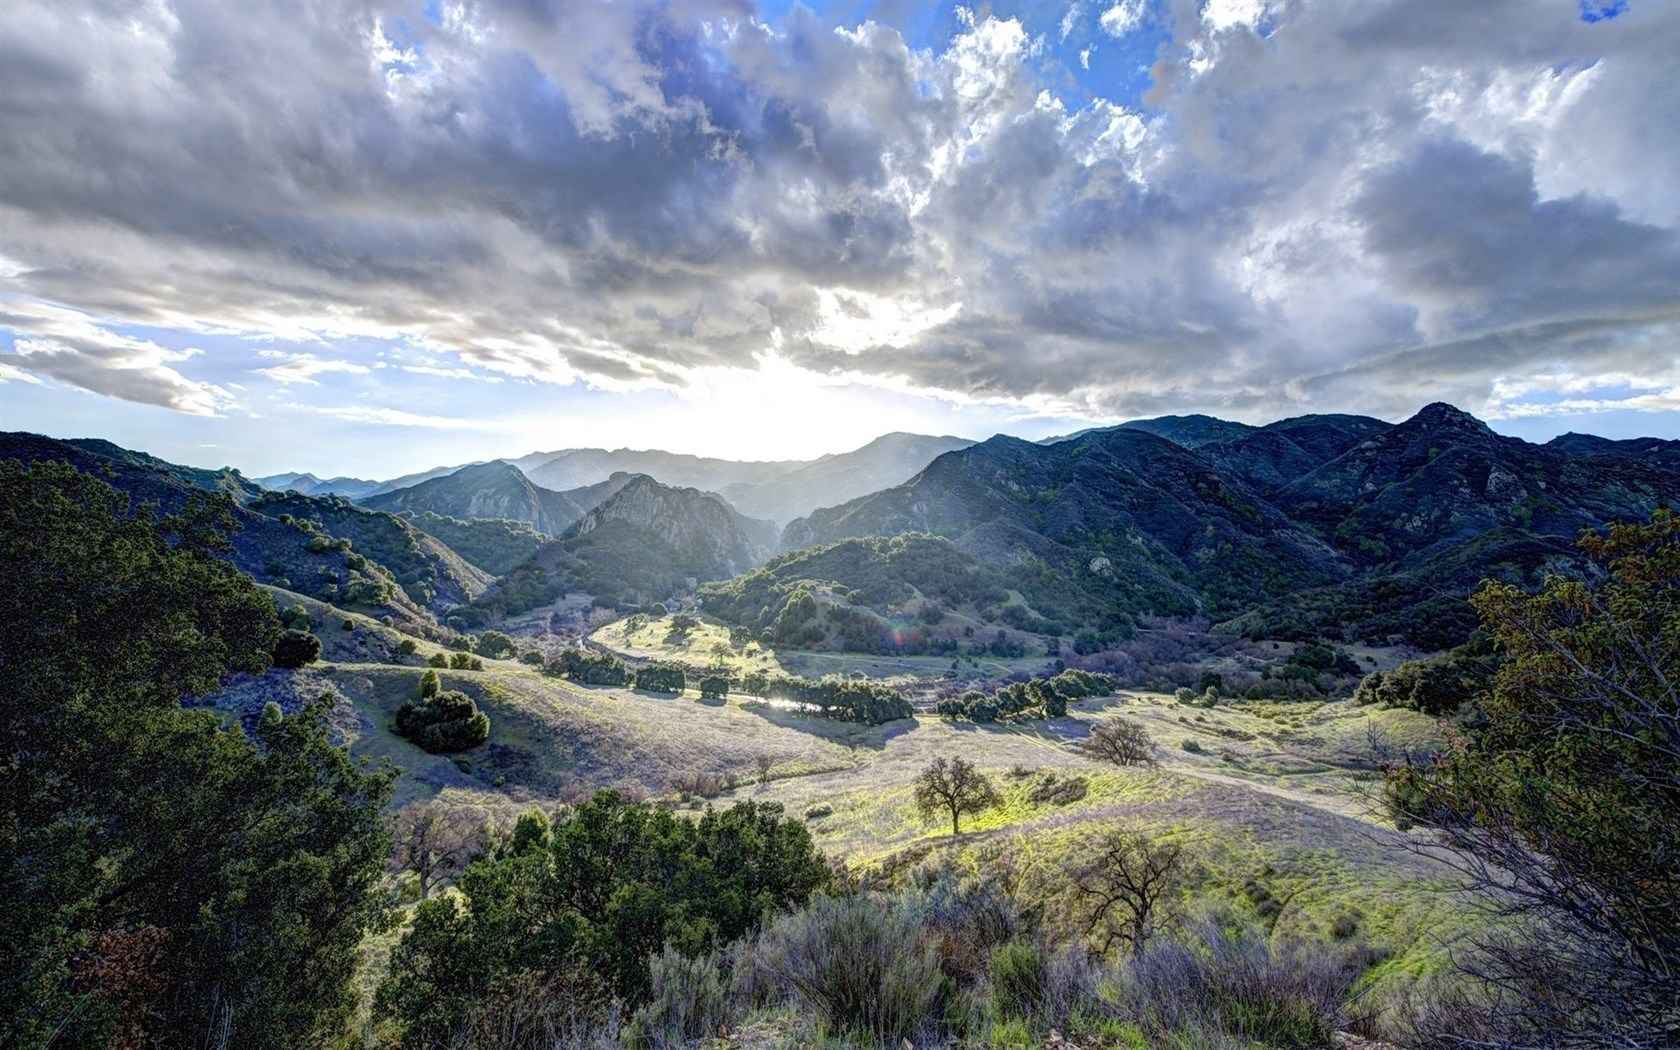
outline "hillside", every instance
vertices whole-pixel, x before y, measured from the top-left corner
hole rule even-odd
[[[525,523],[502,519],[462,519],[440,515],[427,511],[400,515],[424,532],[436,538],[469,562],[492,576],[502,575],[529,558],[546,538]]]
[[[1221,617],[1256,601],[1337,579],[1344,571],[1332,550],[1194,452],[1136,429],[1114,428],[1045,446],[1000,436],[966,450],[944,454],[909,483],[791,522],[783,536],[784,549],[846,538],[923,531],[950,538],[961,549],[1017,579],[1045,577],[1037,588],[1058,607],[1034,611],[1062,630],[1079,627],[1073,621],[1086,607],[1105,609],[1110,622],[1144,611]]]
[[[474,605],[473,616],[486,621],[534,609],[569,593],[586,592],[602,605],[639,605],[674,596],[704,581],[726,578],[750,569],[770,556],[776,536],[774,524],[740,515],[721,496],[691,488],[673,488],[641,474],[628,479],[615,493],[585,514],[562,538],[543,544],[527,561],[508,572]]]
[[[0,457],[24,461],[59,460],[104,479],[137,502],[155,502],[166,512],[178,509],[196,492],[228,495],[236,525],[227,559],[256,579],[337,604],[417,623],[431,621],[431,614],[474,599],[489,584],[490,575],[468,564],[440,542],[394,516],[364,510],[338,497],[318,498],[295,493],[266,491],[232,470],[212,471],[179,466],[102,441],[60,441],[31,434],[0,434]]]
[[[783,533],[783,550],[830,545],[842,539],[919,532],[942,536],[998,573],[1003,585],[1023,594],[1030,611],[1014,617],[1050,633],[1072,634],[1080,626],[1110,632],[1140,612],[1204,615],[1250,634],[1378,640],[1396,637],[1431,648],[1461,640],[1471,618],[1461,599],[1488,575],[1525,583],[1580,563],[1571,543],[1578,532],[1617,519],[1640,519],[1680,497],[1680,471],[1668,464],[1669,443],[1580,440],[1541,446],[1501,436],[1459,409],[1437,403],[1397,426],[1357,416],[1305,416],[1260,427],[1221,426],[1209,417],[1164,417],[1035,444],[1002,437],[940,457],[908,483],[793,520]],[[764,616],[726,602],[732,613],[759,627]],[[888,569],[879,566],[852,574],[870,578]]]
[[[528,524],[540,532],[554,537],[562,533],[580,518],[585,510],[564,493],[537,486],[518,468],[506,462],[495,461],[465,467],[443,476],[428,479],[412,486],[386,491],[361,500],[366,507],[397,513],[430,513],[461,519],[504,519]]]
[[[783,523],[819,508],[855,498],[905,482],[941,454],[971,446],[974,442],[963,438],[891,432],[853,451],[827,456],[761,483],[728,485],[721,492],[743,513]]]

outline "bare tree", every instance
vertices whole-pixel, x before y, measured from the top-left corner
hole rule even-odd
[[[1122,717],[1113,717],[1094,725],[1082,748],[1094,757],[1120,766],[1155,765],[1153,742],[1142,724]]]
[[[1153,933],[1171,917],[1167,908],[1176,890],[1183,863],[1183,846],[1157,842],[1140,831],[1124,829],[1106,835],[1094,860],[1078,876],[1076,887],[1088,939],[1100,939],[1100,952],[1106,955],[1117,941],[1129,944],[1134,956],[1140,955]]]
[[[915,788],[915,804],[925,818],[946,811],[951,818],[953,835],[960,834],[959,817],[964,813],[978,813],[998,803],[998,796],[991,782],[970,763],[959,757],[949,758],[938,758],[917,777]]]
[[[414,803],[398,812],[394,826],[394,850],[390,866],[396,871],[412,871],[417,876],[420,896],[424,901],[440,883],[459,875],[482,838],[480,822],[465,810],[424,803]]]
[[[767,753],[760,753],[755,758],[755,765],[760,785],[769,783],[771,771],[775,761],[774,756]]]

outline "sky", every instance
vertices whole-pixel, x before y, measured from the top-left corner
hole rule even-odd
[[[384,478],[444,463],[580,446],[657,448],[746,459],[805,458],[855,447],[886,431],[1036,437],[1144,416],[1197,411],[1252,422],[1327,410],[1399,419],[1443,399],[1531,441],[1566,431],[1680,437],[1680,3],[1626,0],[1016,0],[970,6],[891,0],[311,0],[16,0],[0,5],[0,428],[103,438],[191,464]]]

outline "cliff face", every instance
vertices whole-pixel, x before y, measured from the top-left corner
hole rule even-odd
[[[580,538],[619,522],[651,535],[714,578],[744,572],[767,560],[775,545],[777,531],[773,523],[745,517],[734,510],[722,497],[695,489],[666,486],[645,475],[638,475],[624,483],[617,492],[589,511],[574,526],[569,535]]]

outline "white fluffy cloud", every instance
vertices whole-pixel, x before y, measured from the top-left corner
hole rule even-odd
[[[332,352],[334,339],[402,339],[466,373],[633,389],[687,385],[717,369],[753,369],[765,353],[818,374],[1101,417],[1201,408],[1250,417],[1321,408],[1397,414],[1446,396],[1470,408],[1517,414],[1549,400],[1594,401],[1611,384],[1659,401],[1680,320],[1680,6],[1636,4],[1615,20],[1587,23],[1569,5],[1524,0],[1136,0],[1067,9],[1068,28],[1023,24],[960,10],[960,31],[930,51],[875,22],[838,28],[799,8],[771,29],[740,1],[483,0],[445,5],[436,24],[393,0],[230,6],[213,0],[23,0],[0,9],[0,323],[16,342],[3,366],[16,372],[189,412],[217,413],[229,402],[179,352],[115,334],[123,323],[314,340],[318,351],[263,368],[272,381],[303,385],[366,368]],[[1143,100],[1062,102],[1049,42],[1083,18],[1118,37],[1146,20],[1170,30]],[[1580,376],[1590,397],[1528,387],[1529,376]]]

